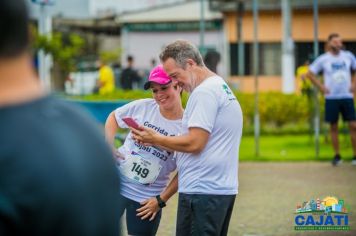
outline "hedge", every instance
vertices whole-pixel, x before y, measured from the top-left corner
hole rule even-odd
[[[305,96],[293,94],[283,94],[279,92],[259,93],[259,110],[261,129],[261,133],[271,133],[276,134],[281,133],[307,133],[310,127],[309,122],[311,115],[311,109],[313,109],[313,103]],[[68,98],[89,101],[104,101],[127,100],[132,100],[152,97],[151,92],[149,91],[135,90],[129,91],[117,90],[113,93],[108,95],[98,95],[72,96],[67,96]],[[254,94],[241,93],[234,91],[235,94],[242,108],[244,120],[244,133],[253,133],[254,109]],[[320,106],[320,114],[323,114],[324,109],[323,105],[324,101],[321,97],[319,100]],[[187,93],[183,93],[182,101],[185,106],[188,97]],[[207,100],[207,105],[210,103]]]

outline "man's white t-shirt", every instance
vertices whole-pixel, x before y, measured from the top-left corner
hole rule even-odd
[[[124,143],[118,150],[121,153],[127,158],[123,161],[119,161],[119,167],[122,178],[121,187],[121,194],[125,197],[135,201],[140,202],[161,193],[166,186],[169,180],[169,174],[176,169],[176,161],[174,156],[174,152],[168,151],[152,146],[144,146],[139,144],[132,139],[130,131]],[[181,120],[168,120],[161,115],[158,104],[152,99],[142,99],[130,103],[116,109],[114,113],[119,127],[124,128],[129,128],[121,119],[125,117],[131,117],[140,125],[153,129],[165,136],[174,136],[180,133],[181,127]]]
[[[179,192],[190,194],[205,194],[228,195],[237,194],[238,186],[238,170],[239,148],[242,132],[243,120],[241,108],[236,98],[222,78],[217,76],[213,76],[206,79],[197,87],[193,91],[189,97],[182,121],[182,134],[188,133],[189,128],[196,127],[204,129],[210,133],[208,141],[202,152],[198,154],[186,153],[177,153],[177,167],[179,175]]]
[[[351,69],[356,71],[356,60],[354,56],[351,52],[341,50],[338,55],[334,55],[329,52],[325,53],[320,56],[309,66],[309,70],[316,75],[323,71],[324,80],[324,84],[326,88],[331,92],[325,95],[325,99],[336,99],[353,98],[353,94],[350,90],[351,86]]]

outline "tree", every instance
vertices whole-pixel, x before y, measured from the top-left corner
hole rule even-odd
[[[55,76],[60,77],[54,79],[58,82],[57,85],[63,88],[64,80],[69,73],[69,72],[74,71],[78,68],[76,68],[77,61],[82,54],[82,50],[85,45],[85,41],[78,35],[73,33],[66,35],[60,32],[56,32],[50,35],[39,35],[36,29],[32,26],[32,30],[34,37],[34,41],[33,45],[35,50],[43,49],[46,54],[50,54],[53,56]]]

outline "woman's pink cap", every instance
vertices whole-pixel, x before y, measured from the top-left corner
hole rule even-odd
[[[151,71],[148,80],[144,85],[144,89],[146,90],[150,88],[151,82],[153,82],[161,85],[165,85],[171,82],[172,81],[165,71],[164,70],[162,65],[158,65],[153,69]]]

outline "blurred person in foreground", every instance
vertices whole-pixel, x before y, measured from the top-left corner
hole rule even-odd
[[[119,180],[111,152],[97,129],[95,123],[73,107],[46,94],[42,88],[33,68],[29,48],[28,12],[24,0],[0,0],[0,163],[0,235],[72,235],[95,236],[107,235],[118,236],[120,231],[118,210],[119,206]]]
[[[338,137],[338,122],[339,114],[341,113],[344,121],[349,123],[351,141],[354,155],[351,163],[356,166],[356,120],[354,104],[354,95],[356,87],[356,80],[355,76],[356,66],[356,61],[355,57],[351,52],[344,50],[341,37],[337,33],[333,33],[328,36],[327,45],[328,43],[328,51],[316,58],[314,62],[309,66],[309,70],[307,76],[319,89],[325,96],[325,121],[330,123],[330,127],[332,143],[335,154],[332,163],[335,166],[339,165],[342,161],[340,151]],[[324,82],[323,84],[315,77],[322,71],[323,72]]]
[[[122,186],[121,193],[124,204],[120,210],[120,216],[126,211],[126,219],[128,235],[155,235],[159,225],[163,208],[170,197],[177,191],[178,185],[177,174],[172,180],[168,186],[169,176],[176,168],[176,162],[173,151],[167,150],[154,146],[144,146],[136,142],[129,133],[124,143],[118,150],[118,160],[120,172],[122,176]],[[153,99],[142,99],[134,101],[118,108],[109,115],[105,125],[105,132],[107,140],[114,149],[114,138],[118,128],[129,128],[122,119],[126,117],[131,117],[144,126],[153,128],[166,136],[176,136],[180,132],[183,109],[180,96],[182,90],[176,83],[172,81],[164,71],[162,66],[160,65],[151,70],[148,81],[143,88],[152,90]]]
[[[178,189],[179,193],[176,235],[182,236],[189,235],[227,235],[230,220],[238,188],[238,168],[239,148],[242,132],[242,111],[236,98],[224,80],[206,67],[197,48],[188,41],[178,40],[166,46],[160,55],[163,66],[168,75],[190,94],[182,120],[182,134],[175,137],[165,136],[148,127],[140,127],[144,130],[132,129],[135,139],[142,143],[148,143],[177,151]]]

